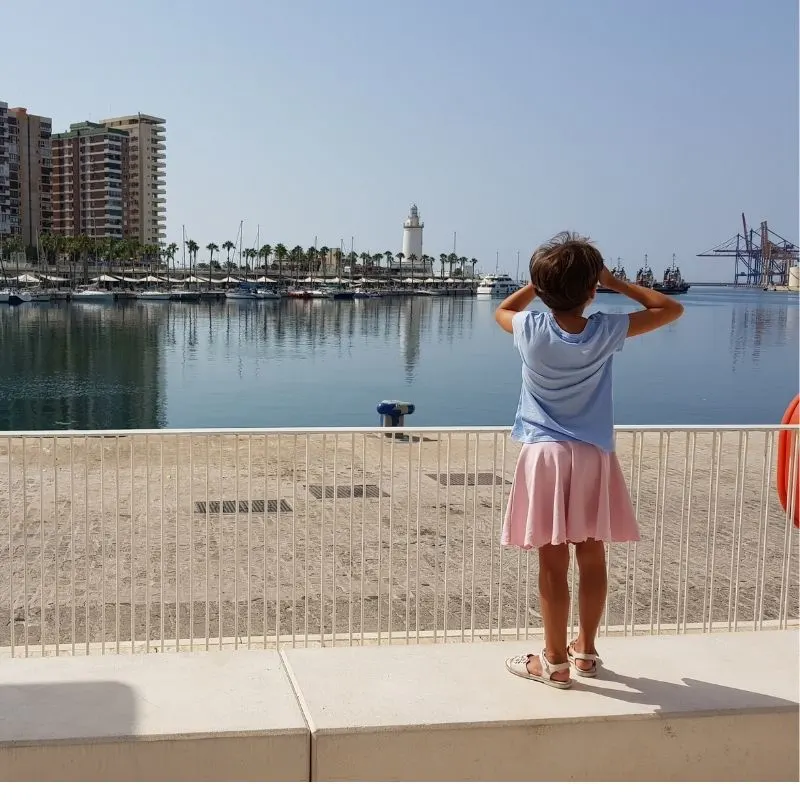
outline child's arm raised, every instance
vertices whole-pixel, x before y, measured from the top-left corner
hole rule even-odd
[[[603,286],[626,296],[644,306],[645,310],[629,314],[628,338],[653,331],[676,320],[683,314],[684,308],[681,304],[669,297],[655,290],[620,280],[612,275],[607,268],[603,268],[599,282]]]
[[[536,297],[536,292],[535,287],[531,284],[528,285],[509,296],[502,301],[496,310],[495,315],[495,319],[499,326],[505,331],[509,333],[513,333],[512,319],[514,315],[524,310]]]

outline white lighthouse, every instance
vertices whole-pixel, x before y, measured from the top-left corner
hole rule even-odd
[[[405,258],[409,259],[413,255],[417,263],[421,264],[423,252],[423,223],[420,221],[417,207],[415,204],[411,206],[409,215],[404,224],[402,251]]]

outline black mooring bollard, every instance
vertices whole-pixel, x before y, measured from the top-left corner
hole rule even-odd
[[[404,419],[406,415],[413,414],[416,406],[412,403],[397,401],[382,401],[377,405],[377,410],[381,418],[381,423],[382,427],[393,428],[402,428],[404,425]],[[407,438],[403,433],[397,432],[391,432],[384,435],[401,439]]]

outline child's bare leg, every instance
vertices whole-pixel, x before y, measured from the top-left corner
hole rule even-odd
[[[607,580],[604,544],[600,541],[590,539],[575,545],[576,555],[579,571],[579,630],[575,645],[575,651],[588,654],[595,653],[595,640],[604,608],[607,590]],[[577,660],[574,664],[580,669],[589,669],[592,662]]]
[[[569,612],[569,589],[567,577],[569,562],[569,554],[568,545],[545,545],[539,548],[539,586],[545,635],[545,654],[551,664],[567,663],[567,628]],[[538,656],[533,656],[528,663],[528,669],[531,674],[542,675],[542,668]],[[551,674],[553,679],[565,681],[569,679],[569,669]]]

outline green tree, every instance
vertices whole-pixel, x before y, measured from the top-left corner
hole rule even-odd
[[[457,255],[454,253],[450,253],[447,258],[449,265],[449,276],[452,277],[454,265],[457,260]]]
[[[166,256],[167,261],[169,266],[171,264],[172,271],[174,271],[175,265],[175,257],[177,253],[178,249],[178,244],[173,242],[168,245],[165,250]]]
[[[382,260],[385,254],[382,253],[375,253],[372,257],[373,262],[380,270]]]
[[[290,252],[290,259],[295,270],[296,278],[299,278],[299,274],[300,266],[302,262],[304,254],[304,251],[302,247],[298,245],[293,248]]]
[[[269,258],[272,253],[272,249],[271,245],[267,244],[261,246],[259,250],[259,257],[263,260],[263,264],[264,276],[266,279],[267,275]]]
[[[306,250],[306,258],[308,265],[309,272],[312,274],[319,271],[320,262],[319,255],[319,251],[313,245]]]
[[[398,272],[399,280],[402,281],[403,279],[403,265],[404,253],[399,252],[395,255],[399,262],[398,267]]]
[[[475,267],[478,262],[478,260],[474,257],[470,259],[470,263],[472,267],[472,277],[476,276],[475,275]]]
[[[193,273],[193,268],[196,263],[196,255],[199,250],[199,246],[196,241],[189,239],[191,240],[186,241],[186,247],[189,253],[189,272],[191,276]]]
[[[414,280],[414,276],[415,264],[418,259],[416,255],[413,253],[407,258],[410,262],[411,266],[410,274],[412,281]],[[412,286],[413,289],[413,282]]]
[[[441,267],[440,277],[443,282],[445,271],[445,265],[448,259],[447,254],[441,252],[439,256]]]
[[[320,269],[323,274],[327,274],[328,264],[329,260],[330,250],[327,246],[323,246],[319,251],[320,261]]]
[[[209,252],[208,279],[208,288],[210,289],[212,284],[211,283],[213,263],[214,253],[220,250],[219,246],[215,243],[212,242],[208,244],[207,243],[206,248]]]
[[[275,257],[278,263],[278,278],[281,282],[283,275],[283,264],[288,254],[288,251],[286,247],[283,243],[276,244],[274,249]]]

